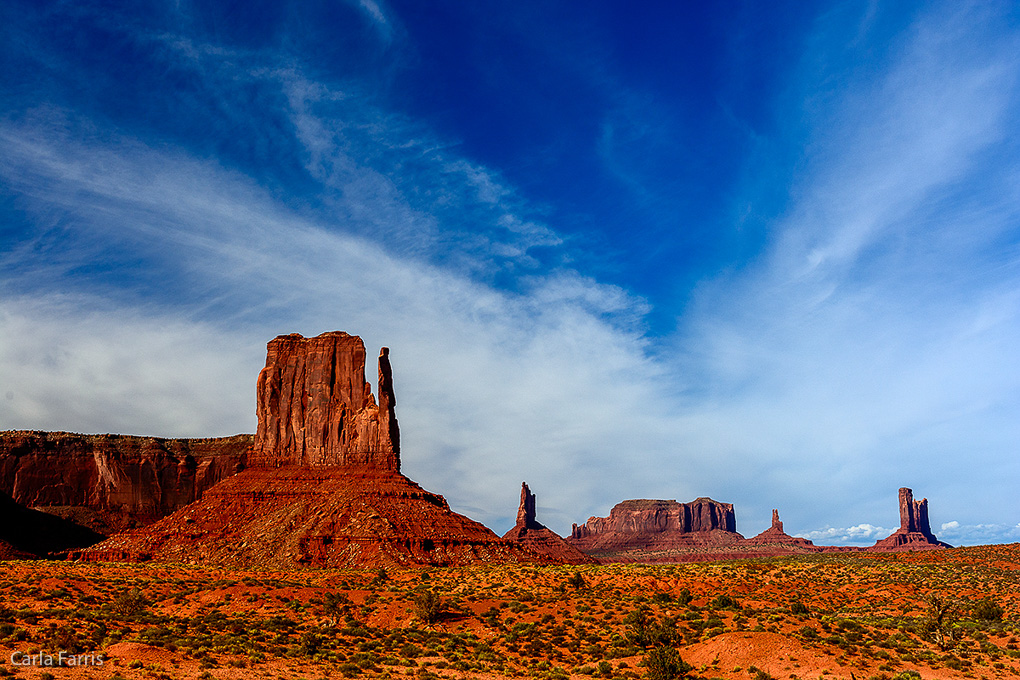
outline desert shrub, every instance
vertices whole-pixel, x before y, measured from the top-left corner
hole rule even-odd
[[[809,626],[804,626],[797,631],[802,637],[809,639],[817,639],[819,636],[817,631],[813,628]]]
[[[567,580],[567,584],[575,589],[580,590],[587,587],[587,583],[583,576],[580,572],[574,572]]]
[[[313,656],[320,650],[323,640],[322,636],[312,629],[304,633],[299,640],[296,650],[297,653],[303,656]]]
[[[340,664],[337,669],[345,677],[354,677],[359,675],[362,673],[362,669],[357,665],[353,663],[346,662]]]
[[[335,626],[341,617],[346,617],[350,612],[353,604],[349,598],[345,593],[334,593],[332,592],[325,595],[322,608],[323,612],[331,620],[331,625]]]
[[[718,594],[709,604],[710,608],[717,609],[727,609],[736,610],[740,608],[738,601],[734,598],[726,594]]]
[[[46,643],[51,649],[67,651],[73,654],[77,654],[85,651],[85,646],[82,642],[74,629],[69,626],[61,626],[51,630],[47,638]]]
[[[921,632],[935,642],[941,649],[945,649],[952,644],[956,634],[956,625],[958,618],[958,614],[953,603],[932,593],[927,600],[927,606],[924,617],[921,623]]]
[[[691,592],[687,588],[683,588],[680,592],[676,597],[677,603],[683,606],[685,606],[691,603],[693,599]]]
[[[998,621],[1002,619],[1004,611],[996,602],[986,597],[975,604],[973,612],[975,619],[982,621]]]
[[[142,592],[138,588],[134,587],[128,590],[124,590],[119,593],[114,600],[111,606],[113,613],[121,617],[131,617],[143,613],[150,604]]]
[[[649,623],[647,609],[639,608],[627,614],[623,622],[627,624],[626,637],[627,641],[635,646],[644,648],[650,646]]]
[[[790,608],[792,614],[797,615],[806,615],[810,613],[808,607],[799,600],[797,600],[792,603]]]
[[[422,621],[427,624],[434,624],[441,618],[446,606],[441,597],[433,591],[429,590],[425,590],[415,594],[413,600],[415,615]]]
[[[892,680],[921,680],[922,678],[921,674],[915,670],[907,670],[897,674],[897,675],[892,678]]]
[[[643,657],[643,661],[646,671],[646,677],[650,680],[676,680],[685,676],[689,671],[694,670],[692,666],[683,661],[679,653],[675,648],[667,646],[661,646],[655,648]]]

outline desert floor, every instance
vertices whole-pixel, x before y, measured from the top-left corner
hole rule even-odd
[[[20,561],[0,562],[0,677],[35,678],[391,678],[530,678],[549,679],[637,678],[655,674],[646,659],[662,646],[678,650],[691,679],[980,678],[1020,677],[1020,544],[901,554],[858,553],[687,564],[538,567],[529,565],[370,570],[228,571],[204,566]],[[55,668],[17,665],[15,652],[54,654],[60,651],[105,657],[102,664]]]

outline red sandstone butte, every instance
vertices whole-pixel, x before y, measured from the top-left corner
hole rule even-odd
[[[897,551],[926,550],[952,547],[938,540],[931,531],[928,516],[928,503],[926,498],[919,501],[913,501],[912,489],[904,487],[899,489],[899,500],[900,528],[888,537],[877,542],[870,550],[875,551]]]
[[[661,553],[694,548],[728,546],[742,542],[743,538],[736,530],[735,517],[732,504],[719,502],[708,498],[699,498],[689,503],[679,503],[674,500],[629,500],[616,504],[606,518],[592,517],[583,525],[574,525],[569,542],[582,551],[604,561],[633,561],[639,553]],[[654,561],[660,561],[661,554]]]
[[[258,428],[248,469],[209,489],[200,500],[147,527],[116,536],[81,553],[88,560],[140,561],[148,559],[245,567],[286,568],[301,565],[328,567],[398,565],[463,565],[479,562],[535,562],[543,559],[524,546],[502,540],[481,524],[452,511],[443,496],[426,491],[399,472],[400,449],[388,352],[384,347],[379,358],[379,402],[378,406],[365,379],[365,351],[361,339],[339,331],[307,339],[297,335],[280,336],[268,343],[266,364],[257,381]]]
[[[244,468],[252,443],[252,435],[197,439],[172,439],[110,434],[91,435],[62,432],[9,431],[0,433],[0,493],[7,494],[19,505],[45,510],[107,535],[128,528],[153,522],[198,499],[208,488]]]
[[[580,551],[560,536],[537,521],[536,516],[536,499],[526,483],[522,483],[521,498],[515,527],[502,536],[503,540],[521,545],[541,556],[543,561],[572,564],[594,564],[598,561]]]
[[[399,471],[399,431],[394,411],[395,399],[387,347],[382,348],[378,362],[379,405],[375,401],[369,384],[365,379],[366,351],[361,338],[342,332],[330,332],[309,339],[297,334],[279,336],[268,343],[266,364],[257,379],[257,405],[258,427],[250,463],[251,467],[275,467],[286,465],[332,466],[357,465]]]

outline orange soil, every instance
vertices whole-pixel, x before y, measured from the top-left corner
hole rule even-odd
[[[0,668],[12,670],[11,653],[47,647],[48,631],[64,625],[87,635],[97,618],[108,620],[110,635],[94,651],[108,656],[102,668],[17,669],[16,678],[40,678],[46,671],[59,678],[179,678],[343,677],[342,667],[366,652],[379,654],[373,669],[357,671],[360,677],[539,678],[597,679],[599,661],[607,663],[613,678],[644,677],[643,650],[617,643],[631,631],[628,615],[643,608],[652,622],[676,616],[681,637],[675,647],[693,668],[690,678],[752,680],[759,670],[777,679],[891,678],[904,671],[917,670],[923,679],[1020,677],[1020,544],[904,554],[853,554],[674,565],[537,566],[511,565],[403,570],[391,567],[384,581],[368,570],[235,571],[209,567],[13,561],[0,564],[0,625],[9,620],[29,638],[16,641],[0,627]],[[282,646],[259,655],[207,646],[207,666],[182,639],[174,650],[143,637],[156,626],[213,621],[214,615],[254,627],[237,639],[270,629],[271,617],[288,617],[297,627]],[[931,593],[957,603],[960,619],[951,649],[943,651],[923,634],[920,625]],[[438,623],[428,626],[417,616],[413,597],[422,586],[438,593],[452,606]],[[109,604],[132,586],[145,594],[150,620],[110,615]],[[424,641],[413,661],[401,654],[402,642],[383,652],[387,637],[420,635],[438,644],[431,652]],[[336,592],[349,598],[348,621],[333,628],[321,601]],[[1005,611],[1002,623],[975,622],[971,603],[989,597]],[[329,640],[329,648],[316,655],[294,653],[303,633],[322,632]],[[345,626],[372,631],[367,638],[343,631]],[[739,608],[725,608],[719,594],[737,600]],[[694,599],[687,605],[678,599],[686,589]],[[809,612],[793,614],[793,603],[803,604]],[[585,581],[581,587],[570,584],[576,573]],[[465,640],[477,646],[454,648]]]

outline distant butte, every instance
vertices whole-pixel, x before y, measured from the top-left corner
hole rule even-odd
[[[280,336],[268,343],[266,364],[257,381],[258,428],[247,469],[207,491],[200,500],[145,528],[118,535],[82,553],[85,559],[201,562],[237,566],[289,567],[293,566],[462,565],[478,562],[525,562],[549,560],[516,543],[504,541],[481,524],[451,511],[443,496],[426,491],[400,473],[400,447],[388,350],[384,347],[379,356],[379,404],[365,380],[365,349],[360,337],[334,332],[307,339],[295,334]]]
[[[805,552],[813,552],[821,549],[809,540],[802,538],[790,536],[785,532],[777,509],[773,509],[771,526],[767,529],[754,537],[747,539],[747,544],[758,545],[766,545],[783,546],[788,553],[792,549],[800,548]]]
[[[935,537],[930,528],[928,514],[928,502],[926,498],[919,501],[913,500],[911,488],[904,487],[899,489],[899,502],[900,528],[888,537],[877,542],[871,549],[875,551],[897,551],[926,550],[952,547],[940,541]]]
[[[632,561],[640,555],[643,560],[649,552],[658,553],[680,551],[688,551],[692,548],[719,547],[739,544],[744,538],[737,532],[733,505],[706,498],[699,498],[689,503],[679,503],[674,500],[656,500],[640,499],[623,501],[612,508],[608,518],[592,517],[583,525],[573,525],[569,542],[580,550],[603,561]]]
[[[526,483],[522,483],[521,498],[515,526],[502,537],[504,540],[521,545],[546,558],[551,562],[580,564],[597,563],[595,559],[583,553],[557,534],[538,522],[536,518],[536,499]]]

